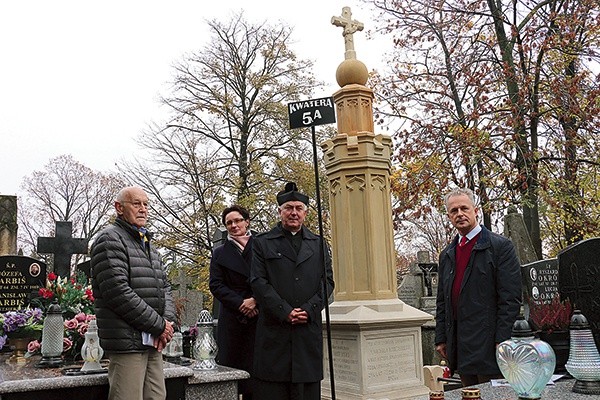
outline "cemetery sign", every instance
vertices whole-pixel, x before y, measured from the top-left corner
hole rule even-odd
[[[288,111],[290,127],[291,129],[335,123],[335,114],[333,97],[322,98],[288,103]]]

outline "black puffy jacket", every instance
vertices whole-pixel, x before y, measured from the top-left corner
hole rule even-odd
[[[151,245],[146,251],[140,239],[139,233],[130,223],[118,218],[113,224],[100,232],[91,249],[91,264],[93,292],[95,299],[94,303],[101,346],[106,352],[140,352],[149,348],[142,344],[142,332],[147,332],[158,338],[165,328],[165,320],[175,321],[175,312],[170,287],[158,253]]]

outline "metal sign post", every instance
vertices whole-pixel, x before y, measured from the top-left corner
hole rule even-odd
[[[313,154],[313,163],[314,167],[318,218],[320,241],[321,260],[323,267],[323,284],[325,307],[327,339],[327,344],[329,359],[329,369],[331,392],[331,396],[332,400],[336,400],[335,391],[332,348],[331,333],[331,327],[329,309],[329,298],[327,288],[327,273],[325,259],[325,248],[323,234],[323,224],[317,158],[317,152],[315,126],[320,125],[335,123],[335,114],[333,98],[331,97],[288,103],[288,109],[290,128],[293,129],[307,127],[311,127]]]

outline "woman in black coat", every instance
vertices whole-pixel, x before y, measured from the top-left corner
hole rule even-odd
[[[250,215],[246,209],[236,204],[222,211],[222,221],[228,231],[228,237],[224,244],[214,249],[210,265],[210,275],[209,284],[211,292],[220,303],[217,332],[217,343],[218,347],[217,362],[221,365],[243,370],[252,373],[255,334],[258,308],[248,281],[250,273],[250,265],[252,258],[252,238],[249,228]],[[250,379],[239,383],[239,392],[244,400],[252,399],[253,380]]]

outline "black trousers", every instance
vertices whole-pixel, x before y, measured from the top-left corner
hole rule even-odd
[[[294,383],[288,382],[273,382],[257,379],[253,397],[254,400],[321,400],[321,382]]]
[[[467,387],[472,386],[479,384],[488,382],[492,379],[503,379],[503,376],[501,374],[495,375],[477,375],[459,374],[463,387]]]

